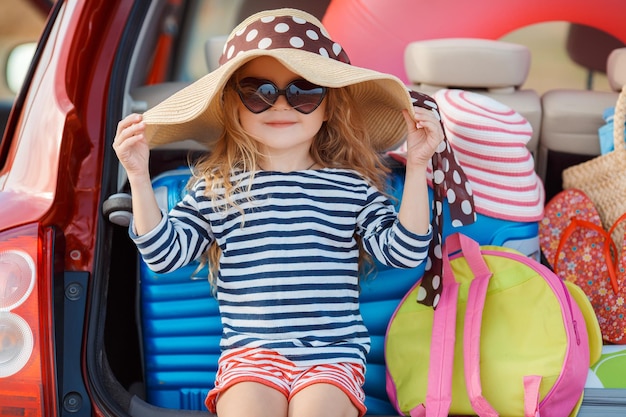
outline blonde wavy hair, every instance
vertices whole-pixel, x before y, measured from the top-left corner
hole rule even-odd
[[[326,102],[327,119],[316,136],[311,147],[310,153],[316,164],[328,168],[339,168],[355,170],[380,190],[385,190],[385,178],[389,171],[381,157],[370,145],[370,137],[363,124],[359,112],[354,110],[359,105],[353,99],[347,88],[329,88],[325,98]],[[247,188],[251,187],[254,172],[259,169],[258,160],[260,153],[257,141],[245,132],[239,121],[238,112],[238,97],[235,87],[238,80],[236,72],[223,90],[222,123],[224,129],[213,150],[200,159],[195,165],[189,187],[202,178],[207,182],[207,196],[217,205],[218,199],[240,209],[232,199],[233,195],[243,187],[242,181],[234,184],[231,180],[233,171],[251,172],[252,177],[246,178]],[[209,263],[209,280],[214,289],[222,250],[214,243],[203,256],[202,266]],[[361,274],[368,275],[372,269],[371,259],[362,249],[362,245],[357,236],[360,245],[359,266]],[[214,189],[220,188],[219,196]]]

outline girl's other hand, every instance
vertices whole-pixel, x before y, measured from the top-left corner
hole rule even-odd
[[[407,110],[403,110],[403,115],[406,121],[408,133],[407,140],[407,167],[411,166],[416,167],[426,167],[432,156],[444,138],[444,134],[439,117],[434,111],[419,107],[414,107],[414,114],[411,116]]]
[[[145,134],[145,124],[140,114],[130,114],[123,119],[118,123],[116,135],[113,143],[113,147],[121,164],[123,165],[131,181],[135,177],[149,177],[149,146]]]

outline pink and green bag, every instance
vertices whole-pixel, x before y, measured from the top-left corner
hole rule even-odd
[[[458,233],[448,237],[443,248],[444,267],[442,297],[436,310],[416,302],[420,281],[407,293],[389,322],[385,340],[385,355],[387,370],[387,391],[391,401],[401,415],[430,417],[454,415],[562,417],[575,414],[580,405],[589,366],[599,358],[602,342],[597,321],[590,304],[580,289],[559,279],[549,268],[513,250],[490,246],[482,246],[468,237]]]

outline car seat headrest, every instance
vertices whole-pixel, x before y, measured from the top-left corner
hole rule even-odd
[[[410,43],[405,50],[405,65],[408,78],[412,84],[435,86],[441,88],[468,88],[472,89],[481,88],[492,91],[497,90],[513,90],[519,87],[525,82],[529,72],[531,56],[527,46],[502,41],[473,38],[446,38],[442,39],[423,40]]]
[[[609,83],[612,89],[619,92],[626,83],[626,47],[615,49],[609,54],[607,62],[607,75]]]

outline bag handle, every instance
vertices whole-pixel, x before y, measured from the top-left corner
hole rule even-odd
[[[440,300],[434,314],[430,354],[429,373],[429,381],[426,395],[425,410],[426,417],[440,417],[447,416],[451,405],[452,381],[456,327],[456,320],[458,293],[460,285],[455,279],[450,260],[450,255],[460,251],[467,262],[474,276],[474,281],[488,281],[491,274],[481,254],[479,244],[475,241],[460,233],[456,233],[447,237],[442,249],[443,267],[442,280],[443,287]]]
[[[463,254],[475,275],[470,285],[467,302],[465,317],[463,338],[464,346],[463,352],[464,356],[464,371],[468,396],[473,409],[480,417],[499,417],[497,412],[482,394],[482,388],[480,372],[480,342],[482,319],[487,290],[492,273],[485,262],[478,243],[474,241],[474,244],[466,246],[471,252],[464,250]],[[462,236],[461,240],[470,239]]]
[[[443,287],[433,317],[433,326],[430,349],[430,357],[427,389],[424,406],[419,407],[424,414],[419,413],[419,417],[447,417],[452,399],[451,393],[454,357],[454,351],[456,339],[456,319],[458,295],[460,284],[456,282],[450,264],[446,248],[447,240],[442,249],[442,274],[441,283]]]
[[[464,347],[463,351],[464,359],[464,371],[467,391],[471,406],[479,417],[499,417],[498,413],[483,395],[480,371],[480,345],[482,320],[489,282],[493,274],[485,263],[479,244],[474,245],[468,246],[473,252],[469,253],[463,252],[474,273],[474,277],[469,288],[464,326]],[[524,417],[538,416],[539,389],[542,376],[531,375],[524,377]],[[481,267],[477,267],[480,259]]]

